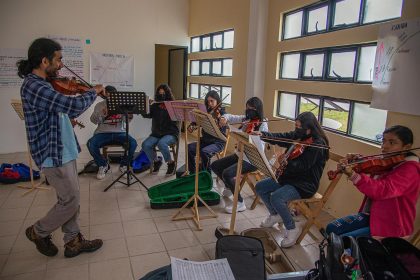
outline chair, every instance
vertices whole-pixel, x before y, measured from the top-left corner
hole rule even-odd
[[[108,149],[114,147],[120,147],[124,148],[124,146],[120,144],[108,144],[110,145],[106,145],[102,147],[102,153],[105,159],[109,160],[108,157],[109,154],[113,152],[109,152]],[[124,149],[123,152],[124,154]]]
[[[252,179],[253,177],[257,183],[260,180],[266,176],[261,172],[259,170],[255,170],[257,171],[250,172],[243,175],[240,184],[240,191],[241,191],[245,183],[246,182],[255,195],[255,197],[252,204],[250,208],[251,210],[255,209],[256,206],[259,202],[259,198],[257,194],[255,189],[255,185]]]
[[[320,230],[322,227],[321,223],[317,219],[318,216],[334,190],[342,175],[340,172],[335,179],[331,180],[328,186],[323,195],[317,192],[313,197],[307,199],[303,199],[293,200],[289,202],[289,208],[294,208],[300,211],[304,215],[307,220],[306,224],[303,228],[302,232],[296,242],[296,244],[300,244],[300,243],[308,232],[312,238],[317,239],[310,231],[311,226],[315,224]],[[343,157],[337,154],[330,152],[330,159],[334,161],[339,162]]]

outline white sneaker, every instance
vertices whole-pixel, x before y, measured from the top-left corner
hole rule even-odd
[[[119,169],[121,173],[125,173],[127,170],[127,166],[123,165],[124,166],[120,166]]]
[[[273,215],[269,214],[269,216],[268,216],[261,222],[260,227],[268,228],[272,227],[277,223],[281,223],[282,221],[282,217],[281,219],[280,215]]]
[[[229,189],[225,187],[222,192],[223,197],[229,198],[229,197],[233,195],[230,189]]]
[[[110,169],[109,165],[105,165],[107,166],[100,166],[98,171],[97,174],[97,179],[100,180],[104,179],[106,175],[106,174],[109,170]]]
[[[302,228],[298,225],[296,224],[294,229],[288,230],[285,231],[284,236],[285,236],[283,240],[282,238],[281,244],[280,244],[282,248],[287,248],[292,246],[296,244],[296,240],[297,240],[302,231]]]
[[[243,202],[239,202],[238,200],[236,212],[241,212],[246,210],[247,209],[245,203]],[[233,205],[230,205],[225,207],[225,211],[230,214],[232,214],[233,210]]]

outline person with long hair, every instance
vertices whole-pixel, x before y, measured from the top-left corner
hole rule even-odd
[[[162,159],[157,157],[155,149],[156,145],[159,148],[167,165],[167,170],[166,175],[173,175],[175,171],[175,161],[171,157],[169,147],[178,141],[179,129],[176,121],[172,121],[165,106],[164,101],[173,101],[174,99],[171,88],[166,84],[162,84],[157,87],[154,98],[155,100],[151,106],[149,114],[142,114],[143,117],[152,119],[152,131],[149,137],[143,141],[142,146],[143,151],[145,152],[148,158],[153,164],[153,173],[157,173],[162,165]]]
[[[83,252],[91,252],[100,248],[103,243],[100,239],[90,241],[85,239],[81,233],[78,220],[80,205],[80,189],[76,161],[80,148],[70,120],[79,116],[92,105],[98,95],[106,95],[103,86],[97,85],[90,90],[81,95],[66,96],[54,89],[48,80],[58,76],[58,71],[63,67],[62,58],[62,48],[57,42],[46,38],[39,38],[32,42],[28,50],[28,59],[24,59],[17,62],[19,77],[24,78],[20,91],[30,152],[37,166],[42,170],[51,186],[56,190],[57,202],[45,216],[26,229],[26,238],[35,243],[38,251],[47,256],[53,256],[58,253],[58,249],[51,240],[51,234],[60,227],[64,233],[64,257],[74,257]]]
[[[329,157],[328,149],[323,149],[312,146],[304,146],[303,153],[292,159],[288,159],[284,169],[277,178],[277,182],[270,178],[259,181],[256,185],[256,191],[263,201],[269,211],[269,215],[262,221],[261,227],[271,227],[278,223],[283,222],[285,230],[280,245],[286,248],[294,245],[302,230],[301,225],[295,222],[288,208],[288,203],[293,200],[312,197],[317,192],[325,164]],[[295,124],[295,130],[284,133],[278,133],[260,132],[261,140],[287,148],[293,144],[282,142],[282,139],[300,141],[306,141],[311,138],[313,144],[319,145],[328,146],[329,142],[317,119],[313,113],[309,112],[303,112],[296,117]]]
[[[402,162],[392,167],[380,175],[368,175],[361,172],[354,171],[350,166],[346,166],[343,171],[358,190],[365,195],[364,199],[360,208],[359,213],[335,220],[328,224],[326,228],[327,233],[333,232],[339,235],[356,237],[363,236],[371,236],[376,238],[391,237],[408,237],[413,233],[416,214],[416,206],[420,191],[420,170],[419,157],[415,154],[411,152],[401,153],[404,158]],[[382,151],[384,153],[400,152],[412,148],[413,140],[413,133],[408,127],[397,125],[388,128],[383,132]],[[346,158],[340,165],[356,159],[362,155],[355,154],[348,154]]]
[[[242,123],[240,128],[241,130],[249,133],[253,131],[257,131],[264,132],[268,131],[268,127],[267,122],[260,122],[264,121],[263,102],[257,97],[251,97],[246,103],[245,115],[238,115],[226,114],[221,117],[221,124],[232,123]],[[233,154],[217,160],[211,164],[212,171],[223,181],[225,188],[222,193],[224,197],[230,197],[235,190],[235,178],[239,159],[238,155],[235,153]],[[251,164],[245,155],[242,164],[241,175],[258,170],[257,168]],[[246,205],[241,195],[239,193],[238,200],[237,211],[241,212],[246,210]],[[224,208],[227,213],[232,213],[232,205],[229,205]],[[265,147],[261,147],[262,151]]]
[[[217,153],[221,152],[224,148],[226,143],[222,140],[211,135],[203,131],[200,140],[200,153],[201,163],[200,170],[204,170],[211,171],[210,166],[210,162],[212,157]],[[205,105],[208,113],[215,113],[214,110],[217,110],[220,116],[224,116],[225,112],[224,107],[221,107],[221,99],[219,95],[216,91],[212,90],[206,94],[205,99]],[[188,169],[190,173],[195,173],[196,142],[188,144]],[[227,126],[218,124],[220,131],[225,135]],[[215,121],[219,123],[220,118]],[[192,133],[191,127],[189,129]]]

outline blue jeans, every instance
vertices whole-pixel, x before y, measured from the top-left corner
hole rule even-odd
[[[217,153],[221,152],[224,148],[224,144],[220,143],[215,143],[209,144],[202,141],[200,141],[200,151],[201,165],[198,170],[206,170],[211,173],[210,162],[212,157]],[[198,143],[195,142],[188,144],[188,169],[190,173],[195,173],[196,164],[196,148],[197,144]]]
[[[288,208],[288,202],[292,200],[300,199],[301,197],[299,193],[294,186],[286,184],[287,185],[281,185],[273,180],[272,178],[268,178],[258,182],[256,185],[256,192],[261,198],[265,204],[270,214],[273,215],[279,214],[283,221],[285,228],[289,230],[295,228],[295,223],[291,214]]]
[[[362,236],[366,237],[370,237],[370,229],[369,220],[370,216],[364,212],[356,214],[337,219],[329,223],[326,228],[326,232],[329,233],[333,232],[338,235],[343,236],[349,236],[358,237]]]
[[[126,136],[127,135],[123,132],[119,133],[100,133],[96,134],[91,138],[87,141],[87,147],[95,162],[99,166],[105,166],[108,164],[107,159],[104,158],[100,151],[103,146],[114,144],[123,145],[125,144]],[[120,164],[121,166],[125,165],[132,160],[134,153],[137,147],[137,143],[135,139],[129,135],[130,148],[128,152],[128,160],[124,157]]]
[[[230,155],[215,161],[211,164],[211,168],[214,173],[220,178],[221,178],[224,183],[226,187],[230,189],[233,194],[235,190],[235,180],[239,157],[235,154]],[[246,161],[242,161],[242,167],[241,174],[244,174],[255,171],[258,169]],[[238,200],[239,202],[243,202],[243,199],[239,193]]]
[[[159,138],[152,136],[150,136],[142,142],[142,149],[146,154],[150,162],[153,162],[156,158],[156,154],[155,147],[157,146],[162,154],[165,161],[166,162],[172,161],[171,160],[171,156],[169,148],[169,146],[175,144],[177,140],[177,138],[173,135],[166,135],[160,138]]]

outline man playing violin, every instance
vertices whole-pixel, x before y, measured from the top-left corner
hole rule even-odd
[[[410,149],[413,143],[413,133],[408,127],[398,125],[385,129],[383,136],[382,150],[384,161],[387,153],[395,153],[404,157],[403,161],[396,164],[391,164],[388,169],[378,174],[371,173],[370,177],[362,168],[359,172],[354,171],[359,168],[354,165],[347,164],[360,158],[360,155],[352,154],[348,154],[344,162],[338,166],[354,185],[365,197],[358,213],[332,221],[326,228],[327,233],[333,232],[339,235],[359,237],[360,236],[370,236],[378,238],[389,237],[409,237],[413,232],[416,213],[416,206],[420,191],[420,166],[418,156],[413,153],[402,151]]]
[[[283,233],[284,237],[280,243],[281,247],[289,247],[295,244],[302,230],[300,224],[296,224],[288,208],[288,201],[304,198],[310,198],[317,192],[325,164],[329,157],[328,148],[329,141],[314,114],[310,112],[303,112],[295,119],[295,130],[284,133],[280,133],[258,132],[253,134],[261,135],[261,140],[287,148],[286,153],[281,156],[281,170],[277,170],[277,182],[270,178],[259,181],[256,185],[256,191],[267,207],[269,214],[261,224],[261,227],[271,227],[278,223],[283,222],[285,229]],[[294,141],[312,143],[301,147],[292,143]],[[284,155],[295,154],[296,147],[299,151],[295,157],[288,157]]]
[[[80,148],[69,118],[76,118],[92,105],[98,95],[104,95],[104,89],[100,84],[94,87],[83,95],[67,96],[56,91],[46,79],[57,76],[59,70],[63,67],[61,47],[57,42],[44,38],[38,38],[29,47],[27,60],[21,60],[17,63],[19,76],[24,79],[21,89],[21,95],[28,141],[31,154],[36,164],[43,172],[51,185],[56,191],[58,201],[45,216],[26,229],[26,235],[29,240],[35,243],[39,252],[47,256],[53,256],[58,253],[58,249],[51,241],[51,233],[60,227],[64,233],[65,250],[64,255],[68,257],[73,257],[83,252],[92,252],[102,247],[102,240],[97,239],[92,241],[86,240],[80,232],[79,221],[80,196],[76,162]]]

